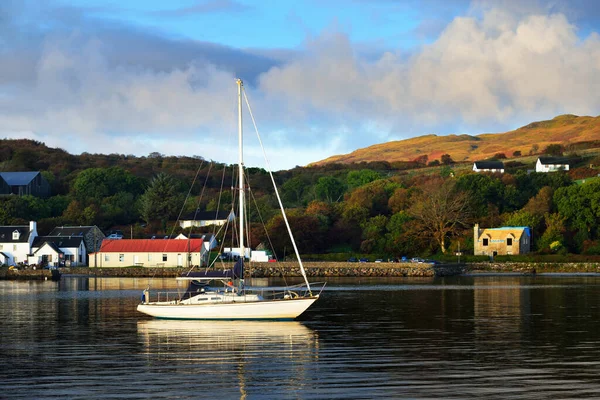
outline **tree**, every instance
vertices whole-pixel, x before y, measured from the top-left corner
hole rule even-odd
[[[574,242],[573,245],[580,251],[584,241],[590,239],[592,240],[597,239],[600,233],[600,226],[598,222],[600,219],[600,181],[594,181],[581,185],[574,185],[560,188],[555,191],[553,199],[559,214],[566,218],[568,227],[576,233],[573,238]]]
[[[488,204],[494,204],[502,211],[504,192],[505,188],[501,180],[494,176],[486,174],[469,173],[461,176],[457,179],[457,188],[468,193],[469,195],[472,210],[478,218],[487,215],[488,209]]]
[[[450,165],[454,163],[454,162],[450,155],[449,154],[445,154],[441,156],[441,160],[442,164],[446,165]]]
[[[352,171],[348,172],[346,181],[349,188],[355,188],[369,183],[381,178],[381,176],[378,172],[368,169],[364,169],[359,171]]]
[[[556,243],[560,243],[560,247],[564,246],[565,221],[565,217],[564,217],[557,213],[551,214],[547,213],[544,218],[545,219],[546,229],[537,243],[538,250],[545,250],[552,249],[552,245],[554,244],[554,248],[557,248]]]
[[[343,194],[345,191],[345,187],[343,183],[338,179],[334,177],[328,176],[323,177],[319,178],[315,187],[315,191],[318,199],[330,202],[337,202],[341,199]]]
[[[458,190],[454,180],[448,180],[441,182],[430,182],[417,197],[415,202],[408,211],[411,216],[419,221],[423,234],[432,238],[436,241],[440,248],[443,254],[446,252],[446,240],[449,236],[457,234],[459,228],[467,226],[470,222],[470,218],[469,199],[467,193]]]
[[[537,144],[533,144],[529,152],[529,155],[533,155],[537,153],[539,149],[539,145]]]
[[[522,155],[521,151],[517,150],[518,151],[514,151],[512,155],[514,156],[512,157],[520,157]]]
[[[287,180],[282,186],[282,197],[289,202],[293,203],[297,203],[301,201],[305,190],[308,185],[305,179],[299,176],[295,176]]]
[[[506,153],[497,153],[492,157],[495,159],[505,159],[507,158],[505,154]]]
[[[544,150],[543,149],[543,154],[545,154],[553,156],[562,156],[564,151],[564,147],[562,145],[558,144],[551,144],[547,146],[546,146]]]
[[[347,199],[345,203],[348,206],[357,206],[367,208],[370,216],[374,216],[389,213],[387,208],[389,199],[387,182],[383,180],[379,180],[362,186],[354,190]]]
[[[426,155],[422,155],[418,157],[413,161],[416,163],[424,166],[425,165],[426,165],[428,160],[428,156]]]
[[[163,173],[159,173],[152,181],[140,199],[140,209],[142,218],[149,224],[155,221],[160,221],[163,229],[166,230],[166,226],[169,219],[175,215],[181,203],[176,187],[175,183],[172,177]]]

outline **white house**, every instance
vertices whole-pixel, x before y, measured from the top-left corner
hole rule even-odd
[[[28,258],[29,264],[48,265],[59,267],[64,266],[71,267],[86,266],[87,258],[87,254],[83,236],[37,236],[33,242],[31,249],[31,253]]]
[[[203,245],[203,239],[197,239],[182,240],[176,239],[123,239],[119,240],[105,239],[102,243],[100,250],[98,253],[99,267],[124,267],[133,266],[156,267],[189,267],[193,266],[206,265],[208,260],[208,252]]]
[[[4,265],[15,265],[26,262],[31,249],[31,246],[34,240],[38,235],[35,221],[30,221],[29,226],[0,226],[0,262]]]
[[[217,240],[214,234],[210,233],[196,234],[191,234],[188,238],[184,233],[180,233],[175,239],[179,240],[196,239],[203,239],[203,244],[206,250],[210,251],[218,246]]]
[[[552,172],[560,170],[569,171],[569,162],[567,159],[561,158],[543,157],[539,157],[536,163],[535,172]]]
[[[233,221],[235,217],[234,211],[197,211],[189,214],[181,218],[180,225],[182,228],[197,227],[202,227],[210,225],[223,225],[229,221]]]
[[[500,173],[504,173],[504,166],[502,162],[498,161],[476,161],[473,165],[473,172],[485,172]]]

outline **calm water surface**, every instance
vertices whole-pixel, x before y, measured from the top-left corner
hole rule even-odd
[[[135,311],[142,290],[149,279],[138,279],[63,277],[60,283],[0,281],[0,399],[136,399],[271,398],[275,399],[442,398],[492,398],[517,399],[564,398],[600,398],[600,276],[541,275],[534,277],[510,276],[468,276],[440,279],[331,279],[321,299],[297,322],[213,322],[153,320]],[[169,287],[173,280],[153,279],[152,288]]]

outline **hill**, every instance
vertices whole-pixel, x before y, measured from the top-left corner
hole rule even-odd
[[[438,136],[434,134],[403,140],[379,144],[356,150],[348,154],[333,156],[321,161],[316,162],[311,165],[321,165],[333,163],[340,163],[345,164],[362,162],[381,161],[393,162],[402,161],[411,161],[426,155],[429,161],[440,159],[443,154],[449,154],[455,162],[487,160],[498,153],[503,153],[508,157],[518,150],[524,155],[541,150],[551,144],[561,144],[568,150],[573,148],[573,144],[582,143],[581,148],[600,147],[600,117],[568,115],[555,116],[552,120],[534,122],[510,132],[493,134],[489,133],[474,136],[468,135],[456,135]],[[587,146],[583,142],[589,142]]]

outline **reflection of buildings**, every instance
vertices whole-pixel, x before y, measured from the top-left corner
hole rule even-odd
[[[523,316],[530,314],[530,288],[523,285],[523,277],[518,276],[512,277],[501,276],[503,277],[483,277],[474,281],[474,309],[475,333],[483,336],[479,339],[489,340],[495,337],[505,339],[510,338],[514,341],[518,341],[522,332]]]

